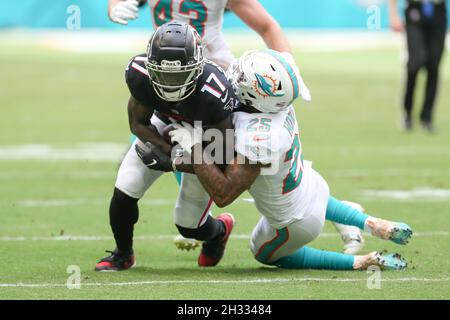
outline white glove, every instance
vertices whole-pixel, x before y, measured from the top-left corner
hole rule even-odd
[[[138,16],[138,10],[139,10],[138,6],[139,4],[137,0],[124,0],[126,1],[121,1],[112,8],[110,14],[110,19],[114,22],[124,25],[128,25],[128,20],[133,20],[137,18]]]
[[[199,143],[202,144],[203,130],[201,126],[196,126],[194,127],[188,123],[183,121],[181,124],[177,123],[173,123],[172,126],[176,129],[169,132],[169,136],[171,137],[171,143],[177,143],[190,155],[193,146]]]

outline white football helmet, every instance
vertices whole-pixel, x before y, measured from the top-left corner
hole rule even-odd
[[[264,113],[276,113],[286,109],[300,94],[306,102],[311,100],[310,94],[299,73],[292,55],[286,52],[282,53],[272,50],[259,50],[255,51],[247,51],[237,60],[230,65],[227,74],[240,101],[245,104],[251,106]]]

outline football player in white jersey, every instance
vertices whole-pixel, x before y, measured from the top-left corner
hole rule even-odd
[[[269,48],[280,51],[291,51],[288,42],[279,25],[257,0],[147,0],[151,10],[151,16],[154,26],[158,27],[167,22],[174,20],[188,23],[195,28],[203,39],[205,55],[206,58],[217,63],[222,67],[226,69],[234,58],[227,44],[224,39],[222,32],[223,16],[226,9],[233,11],[238,17],[261,36]],[[129,20],[138,19],[138,6],[146,1],[128,0],[109,0],[108,13],[111,20],[121,24],[127,24]]]
[[[176,129],[169,133],[173,142],[177,142],[186,150],[192,153],[194,170],[205,189],[219,207],[227,206],[247,189],[253,197],[256,206],[262,217],[253,231],[250,245],[254,257],[262,263],[283,268],[306,269],[356,270],[375,265],[383,269],[400,270],[406,268],[406,262],[397,254],[385,254],[374,252],[361,256],[318,250],[304,246],[319,235],[326,219],[336,222],[364,229],[383,239],[390,240],[398,244],[406,244],[413,233],[407,224],[384,220],[367,215],[351,206],[332,197],[326,182],[312,167],[310,162],[303,160],[303,153],[298,126],[292,102],[300,95],[306,99],[310,98],[309,93],[300,76],[295,70],[293,59],[286,53],[281,54],[271,50],[248,52],[230,67],[229,73],[236,95],[244,106],[233,114],[236,142],[235,147],[236,155],[223,172],[204,152],[199,158],[195,150],[201,150],[202,127],[183,123],[174,125]]]
[[[257,0],[147,0],[151,10],[151,16],[154,26],[158,27],[168,21],[175,20],[187,23],[194,27],[203,39],[204,53],[205,57],[226,69],[234,59],[229,47],[225,41],[222,32],[223,16],[226,9],[230,10],[251,28],[257,32],[265,42],[268,48],[281,52],[291,52],[289,43],[277,21],[271,16]],[[108,13],[111,20],[117,23],[126,24],[131,20],[138,18],[138,6],[145,3],[145,0],[109,0]],[[364,239],[359,229],[351,226],[334,223],[344,243],[344,253],[358,253],[364,245]],[[180,236],[175,239],[175,244],[180,248],[190,249],[198,246],[198,242],[184,239]],[[178,181],[180,181],[180,175],[176,173]],[[360,208],[359,204],[351,204]]]

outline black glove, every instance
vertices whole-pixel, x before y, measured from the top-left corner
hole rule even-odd
[[[135,149],[137,154],[146,166],[150,169],[167,172],[174,171],[172,167],[172,159],[167,155],[158,147],[152,145],[150,151],[146,151],[141,148],[137,143]]]

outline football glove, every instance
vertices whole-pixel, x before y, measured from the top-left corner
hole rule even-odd
[[[175,169],[172,165],[173,163],[171,158],[167,155],[159,148],[155,146],[150,145],[147,143],[146,145],[151,148],[149,151],[146,151],[137,144],[135,145],[135,149],[137,154],[142,161],[149,169],[166,172],[175,171]]]
[[[137,18],[138,16],[138,8],[139,4],[137,0],[124,0],[126,1],[121,1],[111,9],[110,16],[111,21],[124,25],[128,25],[128,20],[133,20]]]
[[[203,130],[201,126],[197,126],[193,127],[193,126],[186,122],[177,123],[173,120],[172,126],[176,129],[169,132],[169,136],[171,137],[171,143],[178,143],[190,156],[192,149],[192,147],[197,144],[202,143],[203,134]]]

